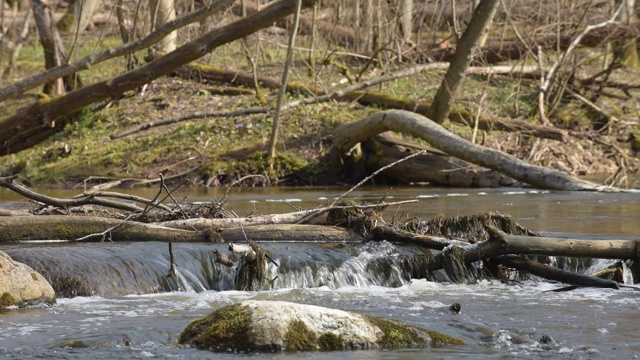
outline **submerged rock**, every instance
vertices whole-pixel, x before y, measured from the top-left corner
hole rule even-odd
[[[302,351],[325,350],[366,349],[427,346],[433,343],[444,344],[462,344],[461,340],[416,326],[405,324],[395,321],[317,306],[278,301],[260,301],[250,300],[218,309],[205,317],[190,323],[180,336],[179,343],[203,349],[218,351],[248,352],[259,351]]]
[[[0,308],[17,305],[21,306],[40,303],[51,303],[55,302],[55,293],[52,287],[44,277],[30,267],[22,263],[12,260],[10,256],[0,250]]]

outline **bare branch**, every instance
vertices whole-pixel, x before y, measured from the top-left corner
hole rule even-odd
[[[53,68],[41,73],[23,80],[10,86],[0,89],[0,102],[12,97],[18,96],[28,90],[58,78],[70,75],[79,71],[89,69],[90,66],[116,57],[128,54],[147,48],[161,40],[168,34],[175,30],[191,23],[199,21],[211,15],[224,9],[233,3],[233,0],[216,0],[216,1],[196,11],[169,22],[160,27],[146,37],[137,41],[128,43],[122,46],[105,50],[103,52],[90,55],[83,58],[73,63],[67,64]]]

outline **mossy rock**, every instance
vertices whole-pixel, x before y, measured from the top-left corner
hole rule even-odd
[[[461,340],[424,328],[395,321],[312,305],[307,305],[278,301],[260,301],[251,300],[238,304],[230,305],[217,310],[205,317],[189,324],[179,337],[179,345],[188,345],[205,350],[235,352],[261,352],[284,351],[291,352],[320,350],[325,351],[386,348],[421,347],[433,345],[455,345],[464,344]]]

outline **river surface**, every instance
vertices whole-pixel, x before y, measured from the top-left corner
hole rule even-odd
[[[543,281],[529,280],[505,284],[496,280],[463,285],[412,279],[391,288],[369,284],[313,287],[293,281],[290,286],[262,292],[194,290],[105,298],[96,296],[61,298],[52,307],[0,310],[0,357],[10,359],[148,359],[236,359],[241,358],[264,359],[480,359],[484,358],[571,359],[636,359],[640,353],[640,290],[580,289],[567,292],[546,292],[563,286]],[[396,319],[443,332],[463,339],[467,345],[418,349],[284,354],[220,354],[173,347],[179,334],[188,323],[216,309],[245,299],[280,300],[325,306]],[[511,215],[525,227],[548,235],[590,239],[640,239],[640,194],[615,194],[543,191],[530,189],[449,189],[425,187],[403,188],[365,188],[352,193],[348,198],[373,203],[384,197],[386,201],[419,200],[415,203],[389,208],[384,216],[387,223],[414,217],[427,220],[438,215],[450,216],[466,215],[489,211],[500,211]],[[239,215],[277,213],[324,206],[346,190],[339,188],[269,188],[265,189],[233,189],[227,196],[228,207]],[[220,200],[224,195],[224,189],[182,189],[174,195],[189,202]],[[14,209],[29,206],[19,197],[0,188],[0,207]],[[43,190],[50,195],[64,197],[78,194],[72,190]],[[462,303],[462,314],[453,316],[445,309],[454,302]],[[157,191],[150,189],[126,190],[151,199]],[[550,345],[537,342],[544,335],[555,339]],[[589,272],[606,265],[607,261],[595,261]],[[382,249],[363,250],[363,255]],[[520,337],[532,340],[523,342]]]

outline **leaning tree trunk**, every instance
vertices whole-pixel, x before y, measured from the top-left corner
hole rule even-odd
[[[345,123],[336,128],[333,135],[333,142],[334,150],[340,155],[347,153],[353,146],[383,132],[392,131],[404,133],[427,140],[431,145],[448,154],[481,166],[498,171],[515,179],[539,188],[563,190],[600,191],[621,191],[621,190],[579,179],[561,172],[543,167],[532,165],[511,155],[470,142],[453,134],[438,124],[423,116],[412,112],[401,110],[389,110],[376,113],[356,122]]]
[[[499,3],[499,0],[481,0],[467,28],[458,42],[455,54],[437,92],[432,104],[430,111],[430,116],[436,123],[440,124],[444,122],[448,117],[453,100],[462,81],[465,73],[470,63],[478,43],[492,19]]]

